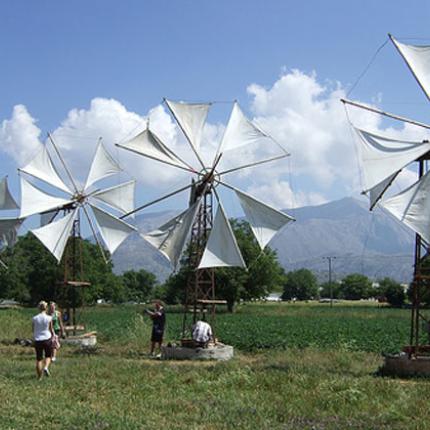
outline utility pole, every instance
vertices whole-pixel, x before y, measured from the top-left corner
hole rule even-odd
[[[326,257],[323,257],[323,258],[328,260],[329,268],[329,280],[330,298],[330,307],[334,306],[333,305],[333,299],[332,280],[332,260],[336,259],[336,257],[334,256],[330,256]]]

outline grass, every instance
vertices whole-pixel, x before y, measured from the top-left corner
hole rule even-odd
[[[372,429],[430,429],[430,381],[423,379],[402,380],[374,376],[381,361],[380,353],[360,350],[357,344],[335,343],[336,347],[314,344],[299,348],[295,345],[265,348],[236,348],[236,357],[227,363],[163,362],[149,359],[143,354],[147,351],[150,323],[130,307],[86,310],[85,320],[90,327],[99,331],[100,348],[93,354],[83,354],[74,348],[61,348],[58,362],[52,366],[52,379],[35,380],[33,349],[27,347],[0,345],[0,429],[144,429],[153,427],[173,429]],[[251,320],[257,325],[272,327],[271,318],[278,317],[287,343],[295,320],[297,333],[312,317],[328,325],[315,326],[316,338],[330,326],[329,321],[361,322],[366,327],[377,327],[379,319],[407,327],[407,312],[369,307],[341,306],[331,309],[327,306],[270,304],[266,305],[244,305],[235,315],[219,315],[218,332],[222,340],[236,331],[246,333]],[[0,312],[1,339],[28,336],[31,310]],[[180,315],[168,314],[169,336],[173,338],[180,320]]]

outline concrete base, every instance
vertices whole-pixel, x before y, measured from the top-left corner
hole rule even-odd
[[[409,359],[408,354],[402,353],[398,355],[386,356],[383,365],[380,370],[381,375],[407,377],[417,376],[426,377],[430,377],[430,356],[418,356],[418,357]]]
[[[78,335],[74,336],[69,336],[65,339],[61,339],[61,344],[75,346],[79,346],[84,348],[95,347],[97,343],[97,336],[95,335],[88,336],[82,335],[83,336]]]
[[[162,346],[161,351],[161,359],[188,360],[214,360],[227,361],[234,357],[234,349],[232,346],[219,343],[215,345],[210,345],[206,348],[199,348],[201,347],[194,348],[172,345],[174,346]]]

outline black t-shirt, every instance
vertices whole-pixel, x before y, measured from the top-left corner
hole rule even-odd
[[[152,317],[153,321],[153,329],[161,332],[165,330],[164,329],[166,318],[165,314],[164,309],[159,309],[161,310],[156,311]]]

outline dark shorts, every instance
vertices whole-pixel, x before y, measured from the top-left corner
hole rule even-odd
[[[43,360],[44,355],[45,357],[46,358],[50,358],[52,355],[52,350],[51,339],[46,339],[48,340],[39,341],[35,341],[36,358],[38,362],[39,361]]]
[[[151,338],[151,342],[162,342],[163,338],[163,336],[164,330],[154,329],[152,331]]]

